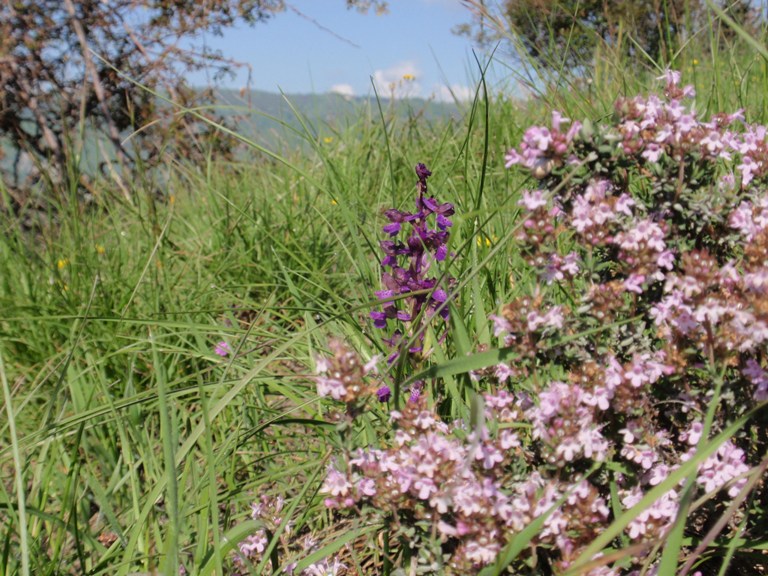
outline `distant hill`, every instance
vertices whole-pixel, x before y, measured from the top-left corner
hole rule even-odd
[[[334,132],[356,124],[364,119],[369,118],[376,122],[380,121],[379,104],[386,119],[419,117],[427,121],[434,121],[452,118],[461,118],[464,112],[456,104],[416,98],[392,100],[385,97],[378,102],[372,97],[347,97],[337,94],[279,94],[256,90],[244,92],[233,90],[219,90],[216,94],[218,108],[216,112],[228,120],[227,124],[243,136],[270,150],[277,152],[288,149],[305,146],[308,138],[302,125],[302,121],[316,138],[332,137]],[[97,135],[87,128],[81,167],[85,172],[94,172],[105,153],[110,155],[111,145],[102,135]],[[12,173],[16,152],[5,139],[0,138],[0,170],[6,176]],[[32,167],[32,161],[22,154],[22,160],[18,165],[18,172],[22,179]]]
[[[220,90],[217,94],[218,101],[222,107],[218,113],[230,119],[237,117],[236,125],[238,132],[272,149],[276,137],[281,144],[290,146],[303,140],[290,127],[304,133],[297,113],[318,137],[331,136],[333,131],[356,123],[362,118],[379,118],[379,105],[384,112],[385,118],[394,116],[403,118],[418,117],[431,121],[463,117],[464,111],[454,103],[440,102],[418,98],[392,100],[385,97],[378,102],[372,97],[347,97],[337,94],[279,94],[256,90],[244,92],[233,90]]]

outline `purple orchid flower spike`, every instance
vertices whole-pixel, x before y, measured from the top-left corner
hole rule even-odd
[[[396,361],[402,352],[398,349],[407,335],[420,332],[421,326],[413,323],[430,321],[437,316],[448,321],[448,308],[445,304],[449,297],[447,289],[454,283],[450,277],[438,286],[438,279],[430,274],[435,262],[442,262],[447,258],[450,235],[449,229],[453,224],[449,217],[456,213],[453,204],[439,201],[429,193],[427,180],[433,174],[424,164],[418,163],[415,169],[418,180],[417,184],[416,211],[411,213],[392,208],[385,211],[384,215],[389,222],[382,230],[389,238],[380,242],[384,257],[381,263],[383,289],[375,293],[382,302],[380,309],[371,311],[370,315],[375,327],[385,329],[391,321],[400,326],[405,325],[405,329],[397,328],[391,338],[384,340],[393,350],[387,361],[391,364]],[[414,342],[405,353],[413,356],[423,352],[424,347],[421,342]],[[403,238],[401,234],[410,231],[409,235]]]

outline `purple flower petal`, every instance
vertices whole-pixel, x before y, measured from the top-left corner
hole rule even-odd
[[[404,221],[404,218],[409,215],[396,209],[387,209],[384,213],[387,218],[392,222],[400,222]]]
[[[424,199],[423,197],[423,202],[424,206],[428,208],[430,211],[434,212],[438,212],[439,208],[439,206],[435,200],[434,197],[425,197]]]
[[[442,204],[438,207],[437,212],[442,215],[449,216],[455,213],[455,210],[453,204],[447,202]]]
[[[422,181],[426,181],[427,178],[432,175],[431,171],[422,163],[418,163],[415,168],[416,173],[418,178]]]
[[[446,301],[447,299],[447,295],[445,291],[441,289],[440,289],[433,291],[432,298],[433,300],[441,303]]]
[[[401,231],[401,226],[399,222],[393,222],[383,227],[383,231],[391,236],[397,235]]]
[[[415,403],[419,400],[424,385],[423,381],[420,380],[413,383],[411,387],[411,391],[409,399],[409,402]]]
[[[438,228],[439,228],[444,231],[447,227],[451,227],[453,222],[441,214],[438,214],[436,221],[437,223]]]
[[[378,311],[370,311],[369,317],[374,320],[374,326],[378,328],[386,328],[387,324],[387,316],[384,312]]]

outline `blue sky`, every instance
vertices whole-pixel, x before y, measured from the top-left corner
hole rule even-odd
[[[364,14],[346,9],[344,0],[288,0],[291,8],[265,23],[250,27],[244,26],[226,31],[222,39],[209,35],[204,40],[208,47],[220,50],[227,57],[251,65],[251,88],[275,92],[281,90],[289,93],[332,92],[361,96],[372,94],[371,79],[375,82],[381,96],[416,96],[449,99],[448,86],[459,98],[467,98],[473,93],[478,75],[470,40],[451,33],[454,26],[470,21],[471,15],[459,0],[389,0],[389,11],[386,15]],[[243,69],[236,79],[223,82],[225,87],[240,88],[247,84],[248,73]],[[200,72],[190,79],[196,86],[207,83],[206,76]]]

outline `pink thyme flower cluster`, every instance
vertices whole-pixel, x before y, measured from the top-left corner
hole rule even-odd
[[[507,168],[517,164],[528,168],[535,177],[540,179],[545,177],[556,167],[561,166],[566,162],[571,142],[581,127],[581,123],[577,122],[571,123],[569,119],[563,117],[559,112],[555,111],[552,115],[551,129],[541,126],[530,127],[525,133],[519,151],[513,148],[508,151],[505,158]],[[562,132],[563,124],[570,124],[566,132]]]
[[[677,337],[676,348],[692,341],[702,348],[708,339],[720,350],[750,351],[768,341],[768,319],[763,297],[768,287],[768,269],[765,256],[768,251],[768,196],[749,187],[760,172],[757,167],[747,175],[739,165],[764,165],[757,159],[766,145],[764,127],[748,126],[740,134],[728,128],[743,114],[717,115],[707,123],[699,119],[694,109],[685,107],[680,100],[694,96],[692,88],[679,88],[679,74],[669,71],[660,78],[666,83],[666,99],[654,95],[621,100],[617,105],[617,123],[598,132],[584,129],[568,140],[570,164],[549,175],[539,190],[524,192],[519,204],[525,209],[519,236],[527,262],[538,270],[548,285],[567,282],[571,288],[583,290],[582,310],[601,323],[640,313],[650,316],[666,338]],[[717,181],[719,173],[733,180],[733,173],[741,173],[741,188],[717,195],[722,199],[701,201],[713,192],[697,182]],[[584,247],[565,254],[558,253],[556,236],[570,236]],[[643,180],[651,196],[639,199],[630,184],[632,177]],[[660,149],[666,159],[649,158],[648,150]],[[765,385],[755,384],[763,397]],[[608,145],[620,136],[620,144]],[[566,187],[565,174],[571,179]]]
[[[251,505],[251,518],[264,526],[249,536],[238,544],[240,554],[235,557],[235,566],[243,566],[244,574],[248,573],[244,565],[248,562],[252,564],[259,564],[269,543],[270,536],[282,522],[282,511],[285,500],[279,496],[274,498],[263,494],[259,500]]]
[[[768,372],[762,368],[754,358],[750,358],[745,361],[745,366],[742,370],[742,374],[754,385],[754,399],[759,402],[763,402],[768,400]]]
[[[719,359],[739,362],[741,375],[752,387],[752,397],[757,402],[768,400],[768,384],[764,367],[766,344],[768,340],[768,220],[768,196],[763,196],[753,203],[743,201],[728,219],[730,226],[738,231],[744,242],[744,250],[721,264],[707,249],[695,250],[683,255],[678,270],[666,278],[663,297],[650,309],[650,314],[662,335],[666,338],[669,350],[676,353],[693,347],[703,353],[710,351]]]
[[[545,339],[564,327],[565,315],[569,312],[562,306],[546,306],[538,293],[531,297],[522,297],[504,306],[500,315],[491,315],[494,325],[494,335],[503,337],[504,346],[515,345],[525,356],[534,357],[536,353],[544,344]]]
[[[636,421],[631,421],[626,428],[622,431],[629,440],[621,454],[639,463],[647,472],[640,477],[641,482],[620,492],[622,504],[628,509],[638,503],[645,495],[644,488],[651,488],[661,483],[681,464],[694,456],[703,428],[701,422],[694,422],[687,430],[680,434],[681,443],[690,444],[690,450],[680,454],[679,463],[667,464],[660,462],[661,457],[658,448],[668,450],[672,443],[664,433],[656,433],[655,437],[649,438],[648,434],[643,432]],[[727,494],[732,498],[736,496],[746,483],[745,475],[751,470],[745,463],[745,454],[729,440],[719,447],[717,452],[705,460],[697,469],[696,483],[708,494],[717,493],[721,488],[728,487]],[[679,509],[680,490],[685,482],[683,478],[676,487],[666,492],[634,519],[630,523],[627,529],[628,536],[633,540],[646,540],[651,541],[667,531],[676,517]],[[647,442],[650,438],[652,446]],[[634,451],[634,457],[629,455]],[[639,438],[638,433],[644,436]]]
[[[365,513],[383,515],[396,527],[409,523],[422,523],[438,535],[443,549],[451,551],[441,574],[466,574],[493,562],[510,537],[521,531],[537,517],[550,513],[536,539],[536,544],[555,547],[559,552],[559,565],[564,568],[575,559],[606,521],[610,514],[605,500],[587,479],[578,479],[571,484],[545,478],[535,471],[523,480],[511,481],[507,472],[525,459],[520,435],[511,427],[524,419],[524,404],[531,404],[505,391],[484,395],[486,424],[469,431],[463,422],[444,423],[422,399],[406,405],[402,412],[392,411],[392,418],[396,427],[391,447],[383,449],[360,449],[346,460],[330,465],[321,490],[327,507],[334,509],[355,509]],[[599,574],[618,574],[604,571]]]
[[[747,480],[744,476],[750,469],[745,463],[745,456],[744,451],[734,445],[731,441],[726,441],[715,454],[706,460],[698,469],[697,482],[707,493],[715,492],[728,485],[727,494],[734,499],[746,484]],[[684,460],[693,455],[689,453],[682,458]]]
[[[624,364],[612,356],[572,369],[568,383],[552,381],[536,393],[539,402],[503,391],[485,395],[485,425],[476,430],[467,430],[463,422],[444,423],[422,398],[391,414],[396,427],[389,449],[361,449],[329,466],[321,491],[329,508],[383,514],[393,523],[428,522],[439,535],[444,547],[452,549],[447,573],[464,573],[492,562],[507,540],[551,508],[556,507],[536,538],[536,545],[553,546],[558,551],[552,562],[560,570],[565,570],[591,540],[611,522],[601,487],[575,475],[572,481],[563,480],[587,463],[621,459],[627,471],[635,470],[636,484],[622,480],[622,503],[629,508],[642,499],[646,489],[658,485],[679,465],[668,433],[655,427],[645,413],[656,412],[650,401],[652,387],[673,371],[664,362],[664,352],[637,354]],[[729,443],[700,466],[697,482],[708,492],[716,491],[747,471],[742,452]],[[678,509],[679,492],[671,490],[629,524],[627,532],[631,539],[653,540],[667,531]],[[681,439],[682,446],[694,445],[701,436],[701,424],[695,423]],[[508,471],[523,466],[531,470],[526,481],[508,481]],[[554,476],[529,467],[539,460],[564,471]],[[608,437],[602,431],[613,427],[619,414],[625,414],[626,426]],[[509,426],[530,423],[530,433],[523,436]],[[620,574],[616,570],[605,568],[599,574]],[[555,505],[565,494],[570,494],[563,505]],[[690,449],[680,461],[695,453]]]
[[[600,431],[601,426],[595,421],[595,412],[599,407],[591,402],[593,398],[577,384],[570,384],[554,381],[538,394],[539,404],[528,410],[526,415],[533,425],[532,438],[541,442],[541,451],[543,456],[549,463],[562,466],[582,457],[599,461],[606,460],[609,444]]]
[[[627,529],[627,534],[632,540],[645,539],[651,540],[665,534],[677,516],[679,495],[675,490],[670,490],[657,500],[649,507],[644,509],[638,516],[631,521]],[[621,497],[622,505],[627,509],[634,507],[646,495],[640,486],[635,486],[628,490],[622,492]]]
[[[355,405],[364,401],[377,390],[370,385],[367,379],[368,374],[376,372],[376,364],[380,358],[376,357],[364,364],[357,353],[342,342],[334,339],[329,342],[329,347],[334,356],[330,357],[320,356],[316,358],[316,380],[318,396],[329,397],[350,405]]]
[[[747,353],[760,350],[768,339],[768,308],[765,304],[766,279],[768,279],[768,262],[750,258],[750,254],[768,249],[768,232],[762,233],[746,251],[742,266],[737,267],[734,260],[720,267],[707,250],[692,251],[682,257],[681,270],[667,279],[664,288],[664,297],[652,308],[651,313],[657,325],[667,337],[693,343],[701,349],[711,346],[720,354],[728,356],[736,352]]]
[[[649,163],[656,163],[667,157],[678,161],[692,155],[709,160],[732,160],[732,153],[737,152],[743,156],[743,163],[738,166],[745,186],[757,174],[763,175],[762,162],[766,151],[764,127],[757,130],[750,129],[740,134],[729,129],[732,124],[745,118],[741,110],[729,115],[717,114],[708,121],[702,121],[694,109],[685,107],[681,101],[695,97],[695,92],[692,86],[679,87],[680,78],[679,73],[670,72],[659,78],[666,83],[664,100],[655,94],[645,97],[622,98],[617,101],[615,108],[620,120],[617,127],[622,139],[621,145],[625,154],[641,158]]]
[[[743,112],[715,115],[707,121],[701,119],[693,106],[687,106],[684,101],[695,96],[692,87],[679,87],[679,73],[668,72],[660,78],[666,85],[664,97],[654,95],[620,99],[616,104],[615,124],[597,129],[589,123],[573,123],[566,136],[553,128],[561,137],[555,139],[546,128],[535,127],[526,132],[518,150],[507,153],[507,166],[521,164],[546,186],[537,190],[524,192],[520,204],[528,211],[518,238],[525,244],[545,244],[552,253],[556,245],[553,239],[564,231],[575,231],[592,245],[608,245],[615,242],[614,235],[622,231],[621,219],[642,220],[644,211],[654,210],[655,225],[662,226],[664,222],[682,236],[722,230],[722,204],[727,203],[738,177],[743,190],[756,179],[761,180],[768,171],[768,148],[765,127],[748,125],[738,132],[734,127],[743,123]],[[634,175],[645,179],[646,194],[638,206],[638,196],[631,192],[628,183]],[[668,270],[671,255],[662,248],[656,253],[658,269]],[[554,198],[546,191],[559,188],[567,172],[570,184]],[[552,157],[567,158],[567,162],[549,162]],[[637,291],[638,278],[627,285]],[[541,164],[549,166],[542,177]],[[544,253],[543,266],[549,260]]]
[[[531,297],[522,296],[502,307],[502,314],[490,317],[502,344],[518,353],[506,372],[497,367],[475,373],[513,386],[524,378],[534,401],[521,407],[523,422],[530,425],[531,435],[522,447],[543,475],[542,463],[559,471],[558,478],[571,478],[591,462],[611,461],[624,471],[615,477],[621,504],[629,509],[694,454],[703,430],[696,416],[709,410],[714,377],[725,377],[724,393],[738,402],[716,406],[713,430],[717,431],[758,402],[768,400],[768,297],[768,195],[755,187],[768,172],[766,130],[752,125],[736,131],[741,112],[704,121],[682,101],[695,95],[690,87],[679,87],[679,73],[665,73],[665,95],[624,99],[617,102],[615,124],[596,128],[586,123],[557,152],[564,161],[536,174],[547,154],[533,151],[544,137],[538,128],[527,131],[518,150],[508,155],[509,163],[527,167],[540,187],[524,192],[519,203],[523,210],[517,239],[527,263],[538,272],[541,280]],[[746,452],[731,439],[697,468],[696,486],[720,503],[736,496],[744,486],[750,469]],[[634,519],[626,530],[630,539],[651,542],[663,538],[679,511],[681,486],[675,486]],[[608,484],[594,483],[600,497],[607,497]],[[581,298],[563,303],[560,293],[581,294]],[[567,374],[568,378],[553,379],[549,374]]]
[[[319,541],[309,533],[295,534],[294,523],[290,521],[283,527],[285,500],[280,496],[275,497],[264,494],[251,505],[251,517],[260,527],[238,544],[238,553],[234,558],[233,576],[245,576],[253,573],[252,569],[259,565],[263,560],[271,539],[282,528],[276,549],[279,559],[290,553],[295,557],[297,553],[306,556],[319,548]],[[346,565],[337,557],[330,557],[311,564],[299,572],[296,571],[297,561],[289,562],[282,566],[279,573],[291,576],[342,576],[348,573]]]
[[[573,190],[570,202],[558,199],[533,203],[526,199],[527,191],[519,204],[528,210],[517,238],[522,244],[527,263],[538,269],[548,284],[576,278],[583,269],[583,258],[576,250],[564,255],[558,254],[555,239],[558,234],[573,230],[578,238],[591,250],[598,248],[610,249],[614,254],[613,259],[619,266],[613,273],[621,279],[609,286],[611,293],[626,292],[642,294],[648,285],[664,279],[666,272],[672,269],[675,259],[673,250],[666,244],[667,228],[663,220],[655,221],[647,217],[637,218],[634,200],[625,192],[619,193],[611,182],[600,179],[587,182],[582,191]]]

